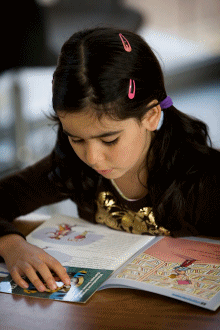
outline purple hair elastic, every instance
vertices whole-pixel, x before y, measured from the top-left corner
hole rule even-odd
[[[161,102],[160,103],[161,109],[166,109],[173,105],[173,102],[170,96],[168,96]]]

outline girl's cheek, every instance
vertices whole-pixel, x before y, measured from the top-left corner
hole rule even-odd
[[[128,148],[124,146],[123,148],[119,148],[121,149],[116,151],[118,152],[115,153],[115,160],[116,158],[118,162],[122,162],[124,163],[129,157],[130,153],[129,148]]]

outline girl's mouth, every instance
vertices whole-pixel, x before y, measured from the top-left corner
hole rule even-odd
[[[100,174],[107,174],[111,172],[113,170],[109,169],[107,170],[98,170],[96,171]]]

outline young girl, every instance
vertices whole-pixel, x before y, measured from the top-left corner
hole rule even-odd
[[[77,204],[79,216],[89,221],[106,225],[116,230],[122,230],[131,234],[170,235],[175,236],[196,235],[219,236],[218,219],[220,212],[220,153],[209,146],[209,138],[206,125],[199,120],[191,118],[175,108],[171,99],[166,93],[162,72],[158,61],[152,50],[142,38],[130,32],[107,28],[98,28],[75,33],[63,46],[53,78],[53,97],[54,119],[59,125],[57,142],[51,154],[36,164],[3,179],[0,183],[1,212],[0,233],[0,254],[4,259],[15,282],[23,288],[27,287],[27,283],[22,279],[22,275],[26,275],[39,291],[44,291],[45,287],[35,272],[40,273],[50,288],[54,290],[55,282],[50,271],[54,271],[67,286],[70,282],[63,266],[56,260],[40,249],[26,242],[25,238],[13,225],[12,221],[17,217],[28,213],[42,206],[70,199]],[[161,127],[157,129],[161,116],[161,110],[164,118]]]

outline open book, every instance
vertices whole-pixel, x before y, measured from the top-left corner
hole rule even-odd
[[[22,289],[13,282],[4,264],[0,264],[0,291],[3,292],[71,302],[86,302],[95,291],[107,288],[116,287],[139,289],[160,294],[190,303],[214,311],[220,306],[220,242],[215,240],[207,240],[193,237],[189,238],[155,237],[130,234],[114,230],[101,225],[91,224],[81,219],[58,215],[48,220],[27,236],[27,241],[42,248],[65,266],[71,279],[71,286],[65,286],[54,273],[57,284],[57,290],[39,293],[30,282],[28,289]]]

